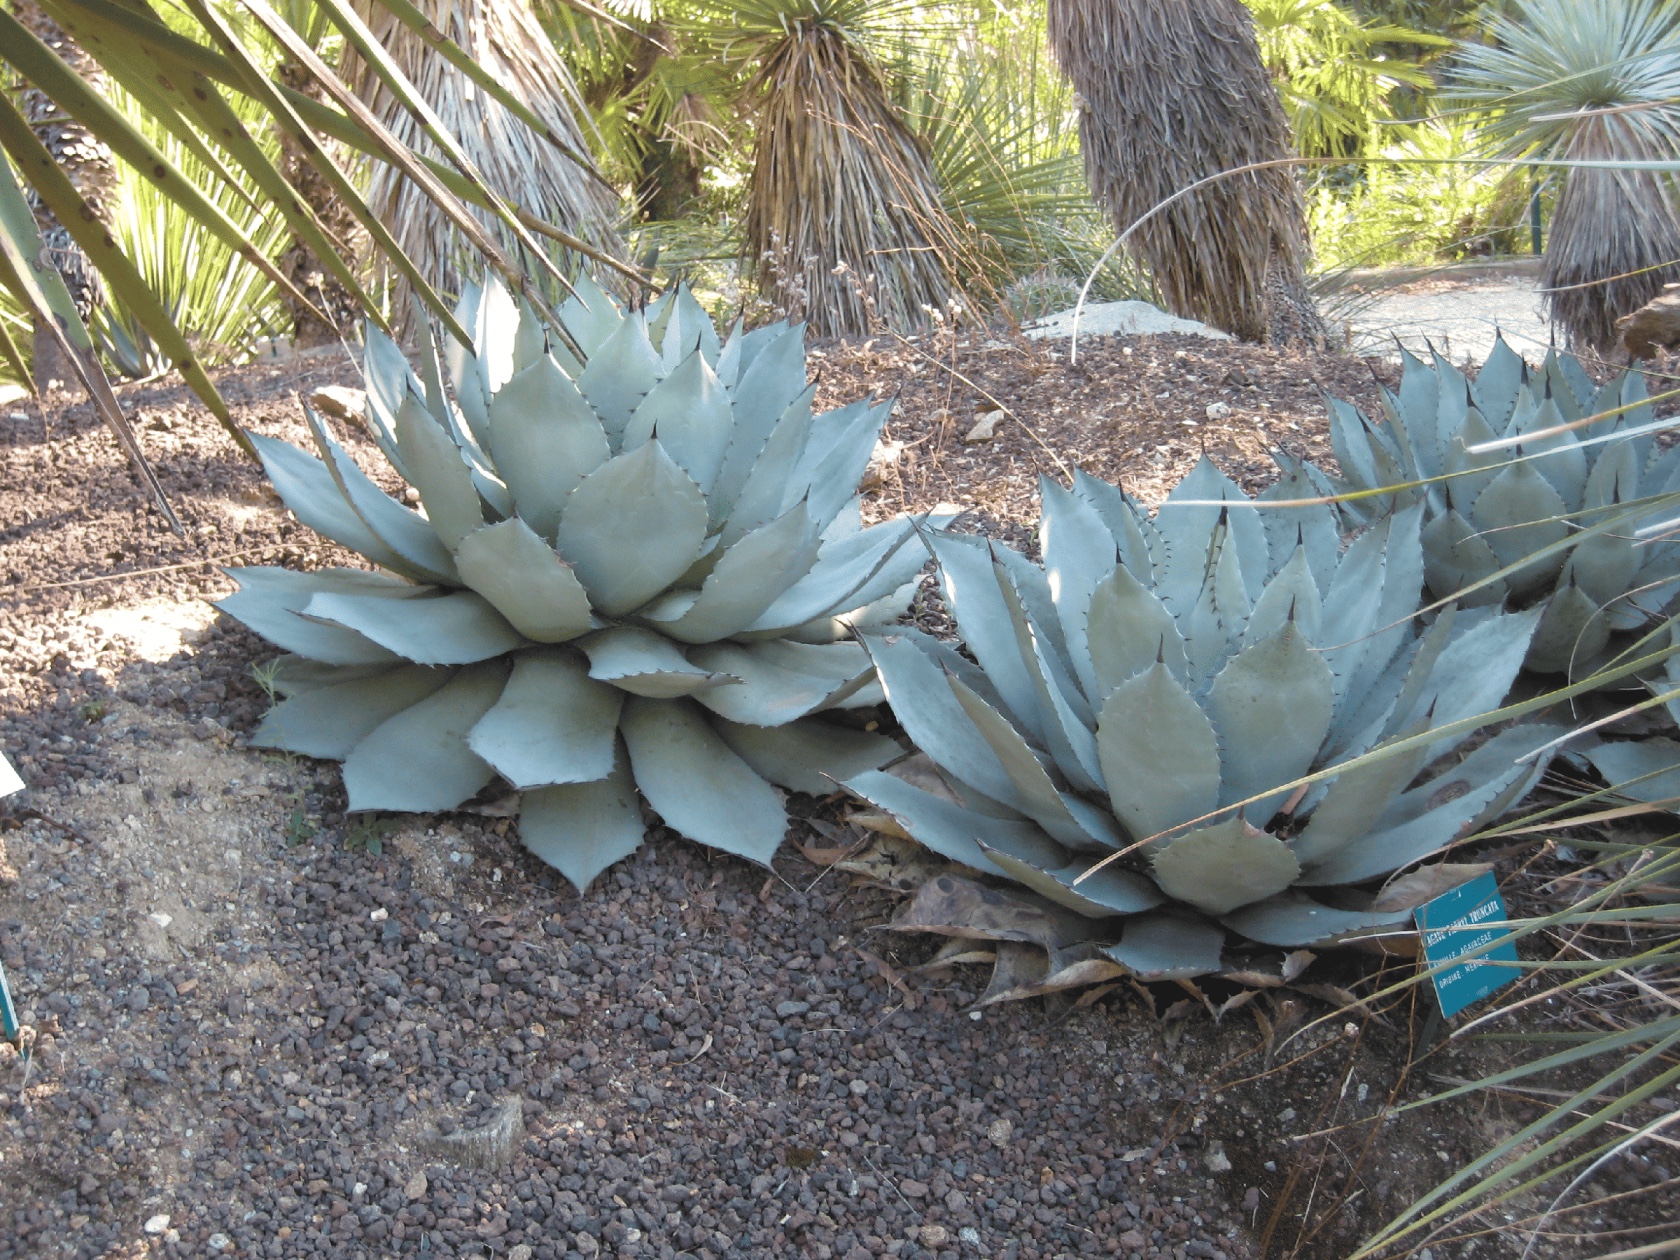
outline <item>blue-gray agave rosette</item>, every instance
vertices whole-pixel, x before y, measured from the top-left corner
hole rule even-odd
[[[559,314],[588,361],[582,367],[493,281],[466,294],[459,315],[479,352],[449,355],[456,406],[446,399],[435,354],[417,378],[392,342],[370,330],[365,365],[370,429],[394,469],[419,493],[420,512],[384,495],[310,415],[319,458],[278,440],[255,438],[271,483],[300,522],[370,559],[381,571],[234,569],[241,589],[219,606],[288,652],[272,675],[283,700],[264,719],[254,743],[342,761],[350,810],[434,811],[461,805],[499,774],[523,792],[519,827],[525,844],[581,887],[643,840],[636,788],[673,829],[700,842],[767,863],[786,828],[780,787],[815,792],[899,753],[898,746],[843,714],[880,700],[870,660],[849,629],[894,620],[907,605],[926,555],[909,517],[861,528],[856,488],[890,407],[862,402],[813,415],[801,327],[778,324],[721,339],[686,289],[628,314],[587,280]]]
[[[1390,752],[1406,740],[1497,708],[1518,670],[1540,613],[1449,609],[1421,633],[1413,620],[1423,576],[1419,505],[1380,518],[1344,548],[1330,507],[1257,508],[1205,458],[1152,518],[1117,488],[1079,473],[1071,490],[1043,482],[1042,569],[1006,547],[977,537],[930,532],[945,597],[972,658],[910,627],[863,634],[896,717],[940,774],[868,771],[847,782],[931,849],[979,870],[1011,878],[1092,920],[1125,919],[1087,932],[1112,941],[1107,958],[1139,975],[1182,977],[1219,970],[1225,930],[1268,945],[1296,947],[1404,921],[1408,911],[1353,910],[1344,889],[1333,906],[1320,891],[1375,879],[1428,856],[1517,801],[1537,780],[1542,762],[1518,763],[1560,732],[1538,725],[1507,729],[1458,760],[1465,732]],[[1138,870],[1119,860],[1076,886],[1074,880],[1102,856],[1146,840]],[[1259,498],[1263,501],[1311,497],[1301,470]],[[1374,753],[1342,774],[1292,793],[1292,780]]]
[[[1330,398],[1330,435],[1341,472],[1340,480],[1309,472],[1325,491],[1370,490],[1445,475],[1450,479],[1344,505],[1354,521],[1410,502],[1424,505],[1425,581],[1435,598],[1446,598],[1513,565],[1522,567],[1465,595],[1461,604],[1546,605],[1525,662],[1535,671],[1585,675],[1602,662],[1612,634],[1658,621],[1680,587],[1680,545],[1671,534],[1642,538],[1641,529],[1675,517],[1672,506],[1629,507],[1635,500],[1680,491],[1680,446],[1658,449],[1643,374],[1633,370],[1597,387],[1574,356],[1551,351],[1535,372],[1500,338],[1473,381],[1437,354],[1431,366],[1405,352],[1399,393],[1383,392],[1383,415],[1375,421],[1349,403]],[[1603,417],[1582,427],[1476,455],[1470,447],[1552,429],[1596,415]]]

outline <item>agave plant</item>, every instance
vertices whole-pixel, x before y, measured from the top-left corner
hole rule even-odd
[[[692,295],[679,289],[645,310],[624,311],[586,279],[559,316],[589,359],[583,367],[492,279],[467,293],[457,318],[473,330],[477,356],[456,348],[448,357],[458,409],[446,400],[436,355],[426,358],[421,381],[392,342],[370,330],[366,358],[370,426],[391,466],[418,492],[419,512],[382,493],[310,413],[319,459],[278,439],[253,438],[274,487],[301,522],[361,554],[384,571],[233,569],[241,589],[219,605],[288,652],[271,671],[282,700],[266,715],[253,743],[342,761],[350,810],[434,811],[457,807],[500,775],[520,790],[522,841],[581,888],[643,840],[637,788],[668,825],[694,840],[767,863],[786,827],[778,786],[816,793],[901,751],[851,712],[876,702],[872,663],[849,629],[893,620],[907,604],[926,556],[909,517],[861,529],[856,488],[890,406],[860,402],[813,416],[800,327],[777,324],[720,339]]]
[[[949,533],[930,534],[944,593],[972,659],[912,628],[877,629],[863,635],[895,714],[938,773],[863,772],[846,783],[931,849],[981,871],[1010,878],[1088,919],[1086,936],[1112,938],[1114,916],[1127,916],[1106,958],[1141,975],[1189,976],[1217,970],[1226,929],[1263,944],[1295,947],[1403,921],[1407,910],[1376,910],[1341,887],[1379,878],[1426,857],[1507,807],[1535,783],[1542,765],[1517,763],[1560,732],[1546,726],[1513,726],[1456,760],[1465,730],[1417,738],[1496,708],[1517,672],[1540,613],[1448,609],[1422,633],[1412,624],[1422,580],[1421,507],[1403,507],[1371,525],[1343,551],[1330,507],[1264,507],[1265,502],[1302,497],[1309,483],[1300,469],[1253,503],[1205,458],[1152,518],[1118,489],[1081,473],[1070,490],[1043,482],[1042,569],[1000,544]],[[1119,860],[1075,883],[1101,857],[1137,847],[1141,870]],[[1297,780],[1346,766],[1308,786]]]
[[[1632,370],[1598,387],[1573,355],[1552,352],[1535,372],[1500,338],[1473,382],[1437,354],[1431,366],[1406,353],[1399,394],[1383,391],[1383,418],[1376,422],[1351,405],[1331,398],[1331,440],[1343,475],[1338,483],[1309,470],[1321,486],[1344,490],[1371,490],[1438,476],[1446,480],[1363,501],[1384,512],[1397,504],[1420,503],[1429,519],[1422,532],[1426,583],[1437,599],[1463,592],[1464,606],[1510,602],[1520,607],[1548,601],[1525,663],[1535,671],[1587,674],[1601,661],[1614,632],[1636,629],[1661,616],[1680,582],[1680,546],[1660,537],[1641,537],[1640,529],[1668,512],[1621,506],[1680,489],[1680,447],[1656,447],[1643,374]],[[1596,415],[1603,416],[1584,428],[1555,433],[1509,449],[1471,453],[1480,444],[1551,430]],[[1553,549],[1494,581],[1486,580],[1545,548]],[[1368,512],[1356,501],[1345,506],[1356,520]],[[1585,535],[1574,547],[1562,546],[1574,532]]]

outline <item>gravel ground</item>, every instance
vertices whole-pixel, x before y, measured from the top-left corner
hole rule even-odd
[[[974,964],[926,968],[934,944],[886,928],[903,895],[888,880],[812,864],[844,821],[840,802],[794,798],[797,822],[773,872],[693,847],[664,832],[581,897],[521,850],[495,812],[346,820],[337,768],[239,747],[266,700],[249,673],[263,647],[198,601],[231,588],[207,562],[224,557],[312,566],[342,559],[295,528],[182,392],[153,387],[127,396],[191,536],[176,540],[145,514],[112,442],[82,406],[6,421],[0,437],[0,735],[32,786],[0,819],[0,951],[39,1039],[31,1064],[0,1059],[0,1257],[238,1256],[833,1257],[1338,1257],[1433,1179],[1528,1114],[1502,1095],[1449,1117],[1423,1111],[1380,1130],[1366,1120],[1407,1090],[1408,1010],[1325,1019],[1351,988],[1383,982],[1375,960],[1323,959],[1297,988],[1251,992],[1122,986],[1070,999],[971,1010],[986,973]],[[1367,371],[1357,361],[1143,338],[1098,346],[1077,373],[1046,350],[932,347],[1095,470],[1154,487],[1195,458],[1181,422],[1226,396],[1311,447],[1314,378],[1351,386]],[[946,497],[981,504],[990,528],[1022,535],[1040,448],[1007,428],[1000,439],[886,471],[875,511]],[[978,398],[897,346],[825,348],[824,390],[901,394],[900,440],[950,431],[949,417]],[[241,419],[264,432],[300,437],[292,393],[348,373],[312,363],[230,376]],[[1238,456],[1268,430],[1247,420],[1209,431]],[[1489,1052],[1463,1049],[1438,1070],[1474,1073]]]
[[[1425,280],[1396,288],[1374,291],[1367,300],[1353,303],[1350,345],[1355,353],[1397,358],[1394,347],[1397,340],[1414,353],[1426,357],[1431,344],[1453,363],[1481,364],[1490,353],[1500,330],[1513,349],[1534,361],[1543,357],[1553,340],[1543,298],[1533,275],[1491,275],[1486,277]]]

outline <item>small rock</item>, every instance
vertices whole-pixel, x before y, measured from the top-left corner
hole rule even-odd
[[[1142,1232],[1136,1229],[1132,1229],[1121,1235],[1118,1240],[1121,1251],[1141,1251],[1146,1247],[1147,1241]]]
[[[521,1243],[514,1246],[507,1252],[507,1260],[530,1260],[533,1255],[533,1248],[528,1244]]]
[[[130,1011],[141,1012],[149,1008],[150,1002],[150,994],[144,986],[137,985],[128,992],[126,1003]]]
[[[219,1232],[211,1234],[207,1241],[207,1245],[212,1252],[222,1252],[228,1250],[232,1245],[232,1240],[225,1234]]]
[[[309,404],[317,410],[339,419],[361,424],[365,424],[366,396],[364,391],[343,386],[327,385],[312,391],[308,400]]]
[[[964,444],[978,444],[995,440],[997,427],[1006,414],[1001,410],[992,410],[978,413],[976,422],[963,439]]]
[[[593,1236],[586,1233],[578,1233],[574,1239],[574,1247],[582,1255],[587,1257],[596,1255],[599,1251],[599,1241]]]
[[[370,920],[376,922],[384,922],[388,917],[388,910],[383,907],[379,907],[370,912]]]
[[[1224,1151],[1222,1143],[1214,1142],[1210,1146],[1203,1158],[1204,1165],[1211,1173],[1220,1174],[1231,1171],[1232,1163]]]
[[[899,1189],[906,1198],[913,1199],[924,1198],[928,1193],[929,1188],[925,1183],[912,1179],[904,1179],[899,1184]]]
[[[171,1218],[168,1214],[158,1214],[147,1219],[143,1227],[145,1233],[153,1235],[160,1235],[169,1229]]]
[[[869,1086],[868,1082],[859,1078],[855,1078],[849,1082],[848,1088],[851,1094],[856,1097],[863,1097],[867,1095],[869,1091]]]
[[[1241,1203],[1242,1211],[1253,1212],[1259,1209],[1261,1197],[1259,1187],[1251,1186],[1246,1190]]]
[[[945,1204],[948,1210],[954,1213],[960,1213],[968,1208],[968,1197],[960,1190],[953,1188],[945,1197]]]
[[[981,1240],[978,1230],[972,1226],[966,1226],[959,1230],[958,1236],[961,1241],[969,1245],[978,1246]]]
[[[1221,401],[1215,401],[1207,406],[1205,410],[1207,419],[1212,422],[1226,419],[1231,415],[1232,409],[1228,403]]]
[[[948,1237],[948,1232],[942,1225],[923,1225],[920,1230],[919,1241],[923,1246],[930,1248],[936,1248],[944,1244]]]
[[[810,1010],[810,1004],[806,1002],[789,1000],[781,1003],[776,1007],[776,1013],[778,1017],[783,1019],[804,1014]]]
[[[1007,1118],[1001,1118],[994,1121],[987,1130],[987,1138],[995,1146],[1002,1147],[1008,1144],[1013,1134],[1013,1122]]]

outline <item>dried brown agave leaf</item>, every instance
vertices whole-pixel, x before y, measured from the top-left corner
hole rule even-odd
[[[889,926],[896,931],[926,931],[955,937],[1036,944],[1047,951],[1102,936],[1102,921],[1088,919],[1036,895],[987,887],[949,874],[941,874],[922,884],[915,897]]]

